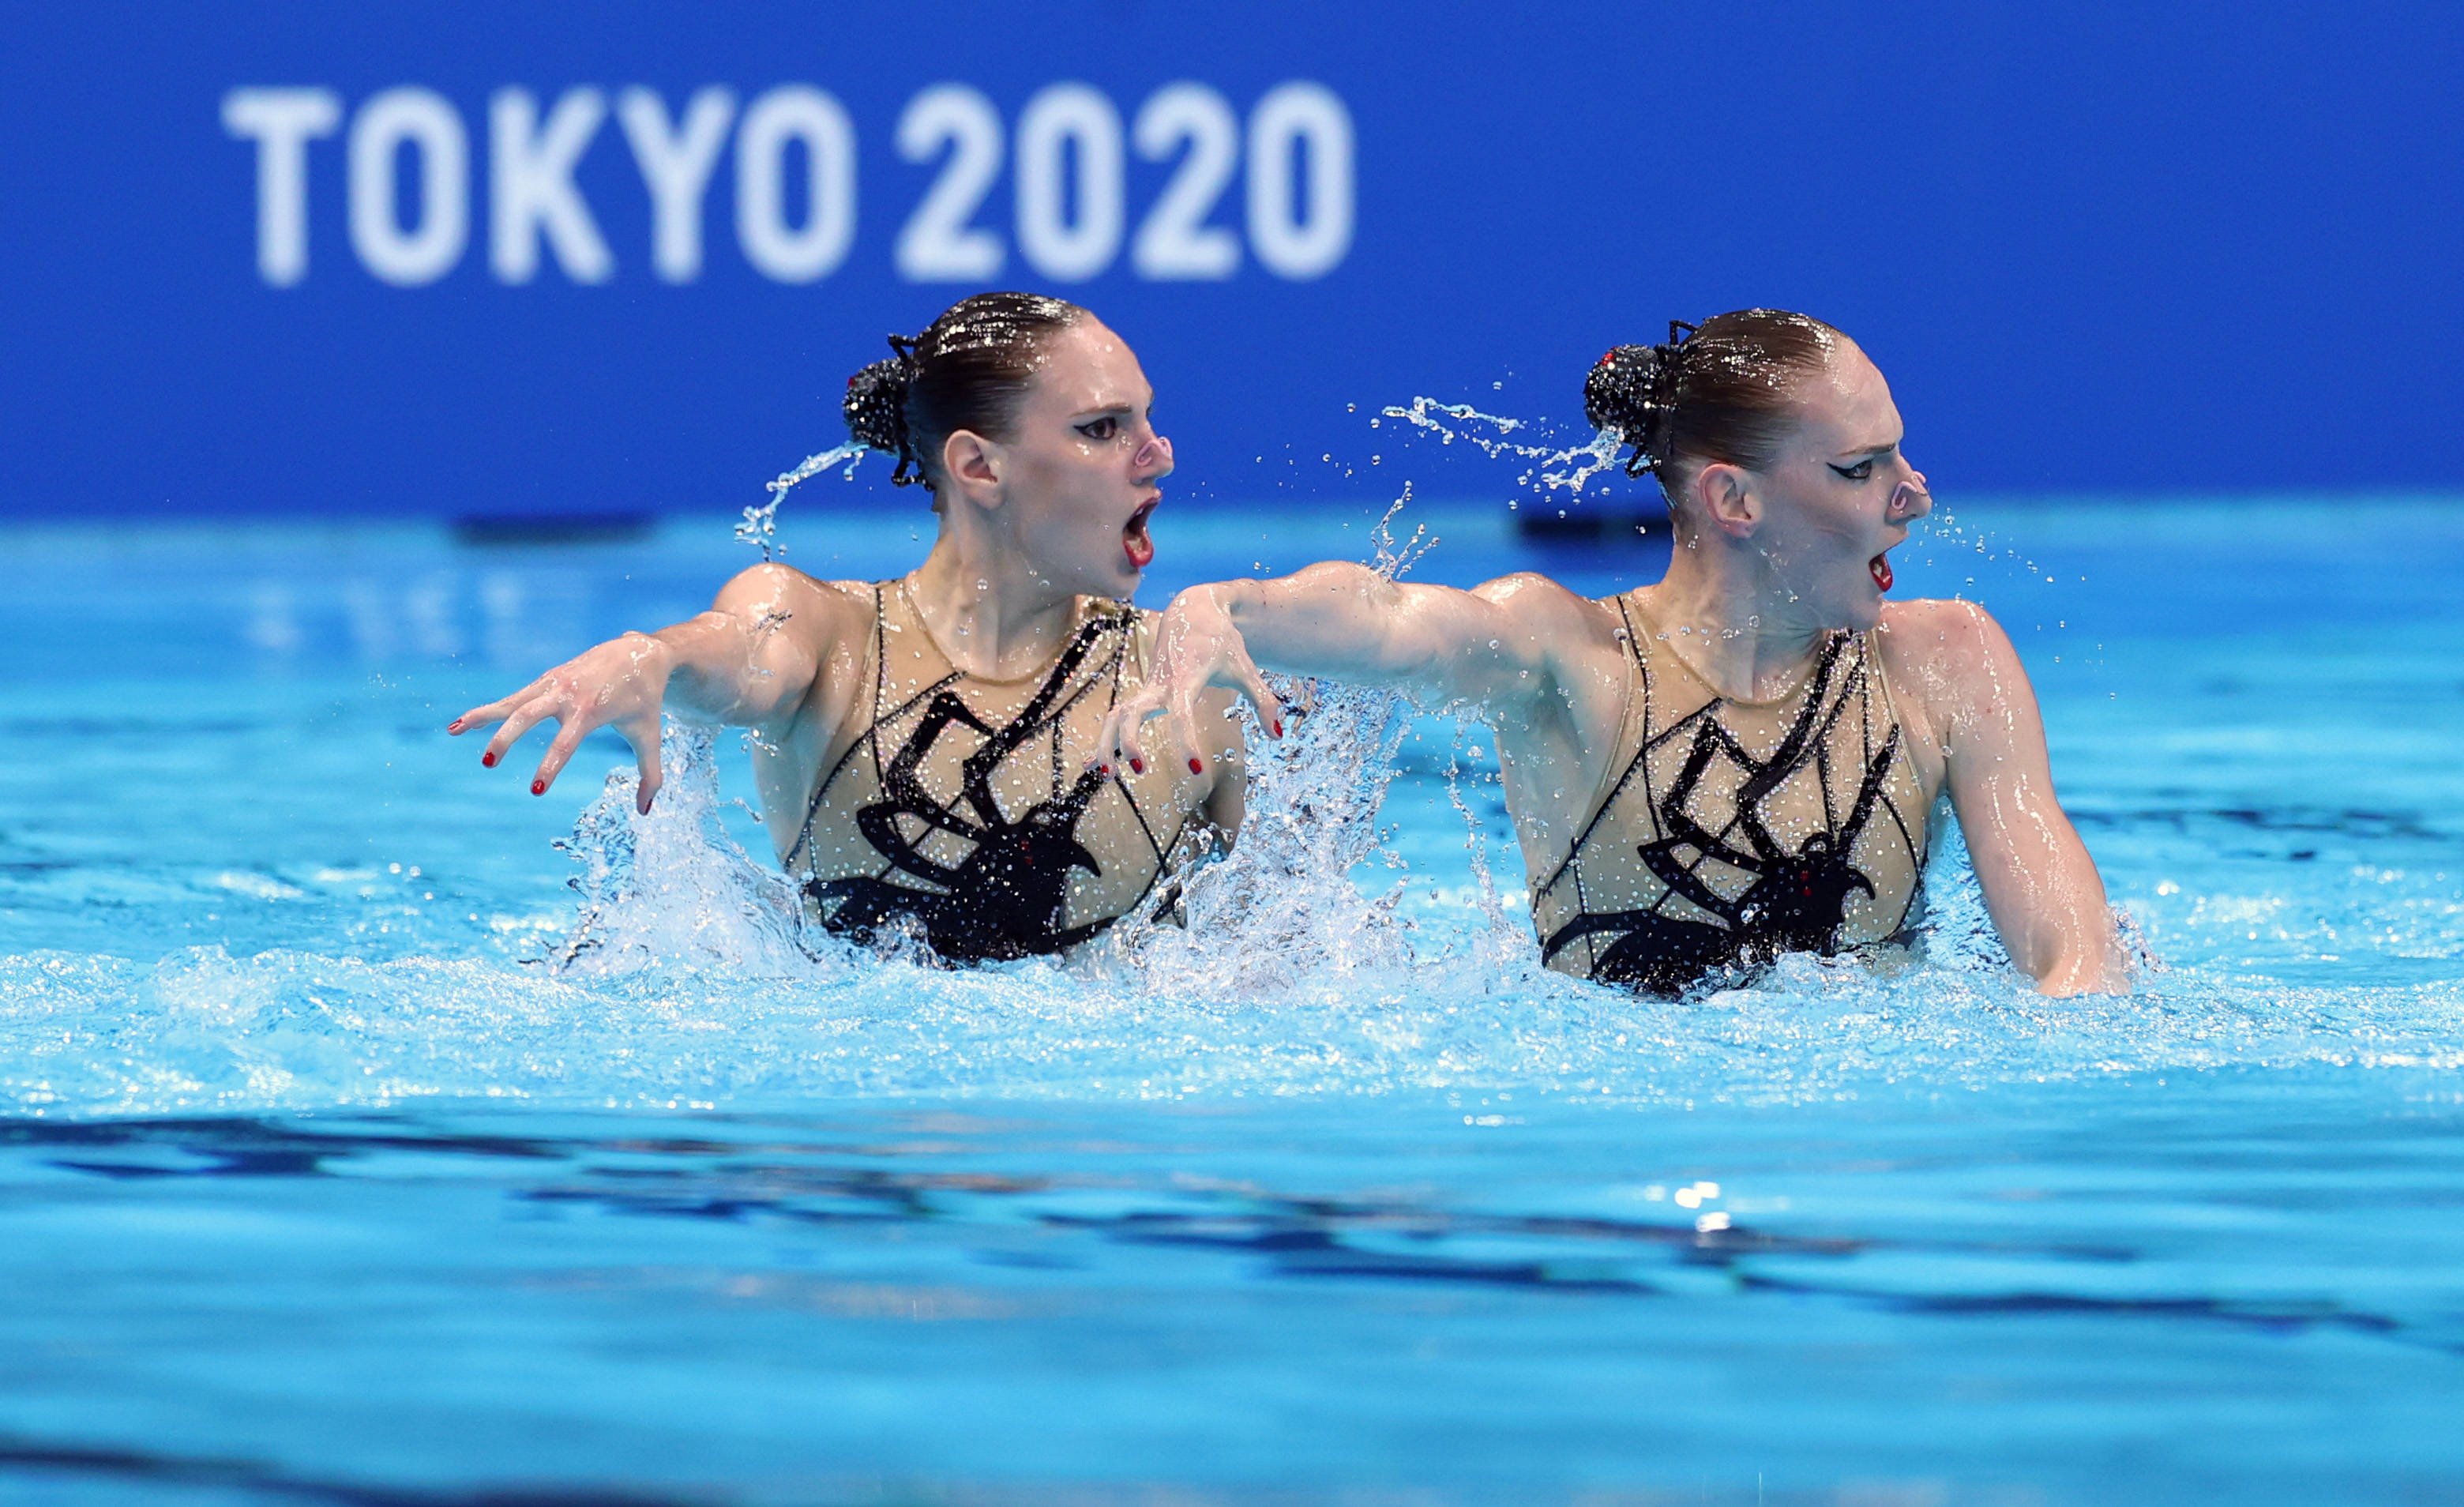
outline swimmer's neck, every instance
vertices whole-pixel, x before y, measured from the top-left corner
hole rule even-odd
[[[1725,698],[1761,701],[1784,693],[1813,659],[1826,635],[1837,626],[1816,620],[1804,598],[1780,582],[1769,557],[1749,540],[1737,540],[1712,530],[1679,532],[1665,577],[1638,594],[1661,633],[1668,634],[1668,648]]]
[[[958,670],[981,678],[1007,679],[1031,673],[1056,656],[1078,618],[1079,597],[1055,586],[1017,541],[1009,539],[998,517],[957,502],[942,509],[938,538],[923,564],[907,578],[908,590],[933,636]]]

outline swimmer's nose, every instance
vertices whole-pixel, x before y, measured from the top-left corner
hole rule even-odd
[[[1134,453],[1133,459],[1133,472],[1146,472],[1153,468],[1153,475],[1145,479],[1158,479],[1174,471],[1174,453],[1170,439],[1158,434],[1151,437]]]
[[[1923,473],[1911,471],[1909,477],[1894,489],[1889,504],[1889,513],[1892,520],[1899,521],[1913,521],[1929,514],[1932,499]]]

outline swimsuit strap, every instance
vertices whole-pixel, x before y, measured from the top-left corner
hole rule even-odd
[[[856,754],[870,746],[874,754],[877,781],[880,775],[876,732],[881,720],[880,704],[885,691],[887,659],[883,583],[870,583],[873,610],[869,651],[873,671],[869,721],[865,732],[852,741],[816,787],[796,841],[781,859],[781,870],[790,870],[810,840],[811,831],[826,793]]]
[[[1634,739],[1635,749],[1612,783],[1602,776],[1607,790],[1596,799],[1591,813],[1572,843],[1565,857],[1535,890],[1534,895],[1551,890],[1573,868],[1583,851],[1646,757],[1653,742],[1648,735],[1650,697],[1649,668],[1641,648],[1639,636],[1622,592],[1612,599],[1621,619],[1632,676],[1625,700],[1621,705],[1617,736],[1619,749],[1624,746],[1633,719],[1632,698],[1638,684],[1644,699],[1644,726],[1642,736]],[[1617,768],[1613,752],[1609,768]]]

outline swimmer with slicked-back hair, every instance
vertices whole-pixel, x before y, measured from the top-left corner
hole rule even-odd
[[[661,714],[753,728],[758,794],[780,857],[825,928],[862,942],[916,936],[953,964],[1060,953],[1146,905],[1179,860],[1239,829],[1244,779],[1239,757],[1160,759],[1132,742],[1113,758],[1092,758],[1105,715],[1144,683],[1157,616],[1127,605],[1155,551],[1148,527],[1174,453],[1151,422],[1152,390],[1131,348],[1086,309],[1049,297],[991,292],[964,299],[849,380],[843,411],[854,439],[898,459],[892,479],[930,491],[939,534],[920,566],[894,581],[825,583],[776,563],[750,567],[726,585],[709,612],[654,633],[627,633],[548,672],[521,691],[456,718],[452,734],[501,722],[481,757],[492,767],[534,725],[561,723],[530,787],[544,794],[590,730],[610,726],[633,746],[640,767],[637,806],[649,813],[659,787]],[[1221,716],[1231,697],[1217,692],[1207,709]]]
[[[1284,579],[1193,587],[1167,609],[1155,672],[1108,722],[1099,758],[1161,716],[1187,747],[1216,688],[1234,688],[1275,716],[1258,668],[1403,689],[1427,701],[1470,709],[1493,728],[1544,962],[1555,969],[1660,995],[1749,974],[1785,953],[1879,953],[1913,937],[1936,797],[1947,790],[1994,923],[2015,963],[2050,995],[2121,989],[2127,970],[2098,872],[2055,796],[2037,701],[2008,637],[1984,610],[1965,601],[1889,602],[1891,551],[1931,506],[1925,480],[1903,453],[1903,425],[1882,376],[1855,342],[1809,316],[1757,308],[1672,327],[1665,344],[1617,346],[1592,368],[1586,414],[1633,448],[1629,473],[1656,475],[1671,508],[1675,549],[1660,583],[1594,601],[1535,574],[1509,576],[1469,591],[1390,581],[1358,565],[1321,563]]]

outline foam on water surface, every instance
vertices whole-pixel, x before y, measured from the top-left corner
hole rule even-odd
[[[1241,846],[1187,877],[1184,925],[1127,923],[1073,959],[950,971],[913,951],[862,952],[810,926],[791,884],[726,830],[712,738],[671,726],[664,796],[649,817],[633,812],[631,771],[614,770],[564,845],[578,872],[570,903],[407,938],[401,948],[182,947],[153,962],[30,950],[0,962],[0,1090],[18,1113],[95,1115],[270,1111],[503,1097],[558,1105],[777,1107],[807,1098],[966,1097],[1170,1098],[1494,1091],[1617,1103],[1786,1103],[2226,1069],[2450,1072],[2464,1064],[2453,986],[2283,987],[2210,966],[2148,969],[2131,996],[2049,1002],[2024,986],[1995,943],[1955,831],[1933,857],[1925,956],[1876,971],[1856,961],[1792,957],[1753,983],[1677,1002],[1633,998],[1544,970],[1523,908],[1484,881],[1416,885],[1382,807],[1394,757],[1414,735],[1450,761],[1417,775],[1416,847],[1482,853],[1504,826],[1492,785],[1455,772],[1464,736],[1381,695],[1326,689],[1287,741],[1252,743],[1257,787]],[[2207,897],[2181,919],[2185,942],[2203,924],[2277,926],[2282,904]],[[227,903],[282,907],[306,897],[280,877],[246,875]],[[1490,808],[1486,832],[1444,831],[1477,803]]]

